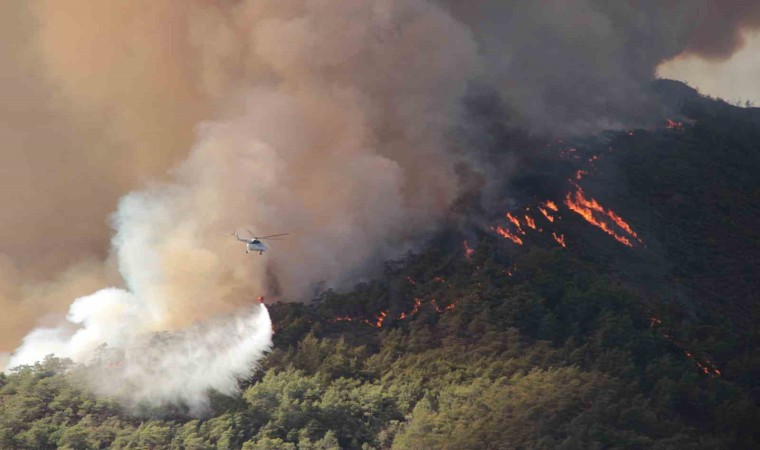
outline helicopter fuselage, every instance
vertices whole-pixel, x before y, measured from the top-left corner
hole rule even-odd
[[[246,253],[251,252],[259,252],[259,254],[263,254],[267,250],[267,246],[264,243],[257,239],[253,239],[246,243]]]

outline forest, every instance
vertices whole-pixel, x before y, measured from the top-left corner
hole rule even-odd
[[[559,144],[533,155],[509,188],[520,193],[522,233],[505,219],[506,210],[489,212],[494,228],[465,229],[455,224],[435,235],[423,249],[386,263],[383,269],[347,292],[324,291],[308,302],[281,302],[270,305],[275,330],[274,347],[251,378],[241,380],[239,397],[212,393],[207,415],[197,419],[180,406],[128,409],[114,399],[99,397],[86,388],[86,368],[52,356],[34,365],[18,367],[0,375],[0,448],[5,449],[384,449],[715,449],[760,448],[760,389],[759,282],[760,234],[760,111],[699,96],[683,85],[662,81],[654,88],[682,114],[659,129],[622,131],[572,143],[573,151],[597,162],[577,177],[585,192],[628,223],[637,235],[624,245],[565,206],[575,182],[552,174],[575,174],[577,162],[556,157]],[[562,221],[543,222],[544,232],[530,231],[523,217],[548,200],[557,205]],[[550,189],[538,181],[548,173],[558,180]],[[520,244],[493,231],[500,227],[519,238]]]

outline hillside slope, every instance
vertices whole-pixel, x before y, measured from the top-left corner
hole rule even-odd
[[[660,82],[654,85],[666,103],[681,113],[659,131],[631,130],[569,143],[553,143],[537,158],[543,173],[561,174],[552,187],[530,181],[531,171],[511,182],[526,200],[520,208],[489,213],[490,228],[453,228],[432,239],[426,250],[387,264],[384,273],[346,293],[325,292],[311,303],[280,303],[270,306],[275,325],[275,349],[264,362],[264,370],[242,383],[240,398],[213,397],[206,419],[194,419],[175,406],[129,414],[113,402],[95,397],[82,387],[82,370],[54,358],[0,377],[0,448],[353,449],[585,448],[678,449],[752,448],[760,445],[756,422],[760,415],[758,310],[760,239],[760,127],[757,112],[701,97],[679,84]],[[608,224],[608,232],[579,214],[578,198],[596,201],[602,211],[587,205],[592,219]],[[613,216],[623,221],[633,234],[613,221]]]

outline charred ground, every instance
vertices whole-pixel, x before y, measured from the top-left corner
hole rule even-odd
[[[174,409],[144,411],[138,418],[78,388],[77,369],[54,359],[0,377],[0,448],[199,448],[314,449],[341,448],[751,448],[760,444],[755,424],[760,415],[758,310],[760,237],[760,111],[702,97],[682,83],[659,81],[654,87],[666,105],[680,113],[656,131],[630,130],[569,142],[546,142],[520,165],[508,187],[520,204],[472,208],[472,198],[461,207],[489,225],[462,228],[463,219],[430,241],[426,250],[387,264],[384,273],[346,293],[327,291],[310,303],[276,303],[270,308],[275,325],[275,349],[264,362],[264,370],[242,383],[242,398],[214,397],[209,418],[193,419]],[[595,200],[601,209],[589,212],[631,243],[627,245],[570,207],[579,188],[587,201]],[[614,223],[609,211],[631,228],[635,237]],[[543,213],[548,201],[557,207]]]

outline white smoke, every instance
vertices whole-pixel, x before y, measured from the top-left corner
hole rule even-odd
[[[192,414],[200,415],[206,411],[209,390],[229,395],[237,392],[238,380],[248,375],[256,366],[257,361],[271,348],[272,324],[266,307],[262,304],[244,314],[217,318],[204,323],[197,323],[177,332],[164,334],[148,334],[145,325],[140,319],[146,306],[126,291],[110,288],[76,300],[71,307],[67,325],[80,327],[74,331],[64,325],[58,328],[38,329],[26,336],[23,346],[13,355],[12,365],[40,360],[49,352],[79,361],[89,361],[88,373],[94,388],[99,392],[116,398],[131,406],[147,405],[156,406],[168,403],[186,406]]]

